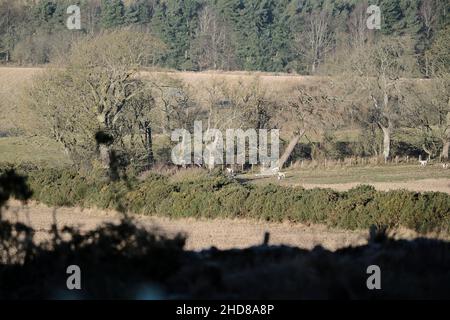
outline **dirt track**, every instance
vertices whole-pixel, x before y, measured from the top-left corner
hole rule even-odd
[[[425,179],[421,180],[414,181],[396,182],[375,182],[365,183],[363,184],[373,185],[377,190],[384,191],[404,189],[406,190],[418,192],[441,192],[450,194],[450,180],[446,179]],[[307,189],[320,188],[329,188],[333,189],[337,191],[346,191],[355,187],[362,183],[356,182],[350,183],[328,184],[299,184]]]
[[[158,217],[136,216],[137,221],[142,225],[148,227],[156,226],[170,234],[184,232],[188,235],[187,248],[195,250],[204,249],[213,246],[221,249],[246,247],[261,244],[263,240],[265,232],[270,232],[270,244],[284,244],[306,248],[312,248],[318,244],[333,250],[345,246],[362,244],[366,243],[366,233],[334,230],[330,230],[322,226],[309,226],[285,223],[270,223],[245,220],[224,219],[208,220],[180,219],[174,220]],[[48,239],[48,231],[55,217],[59,227],[65,225],[80,226],[82,230],[89,230],[105,222],[115,222],[120,219],[120,215],[114,212],[110,212],[90,209],[70,208],[53,209],[45,206],[32,203],[24,207],[18,201],[13,201],[3,216],[10,220],[14,221],[18,220],[30,224],[37,230],[36,237],[38,241]]]

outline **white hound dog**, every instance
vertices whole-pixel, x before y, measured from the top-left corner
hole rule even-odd
[[[233,177],[234,175],[234,169],[230,168],[226,168],[227,174]]]
[[[428,163],[428,160],[419,160],[420,166],[422,167],[426,167]]]

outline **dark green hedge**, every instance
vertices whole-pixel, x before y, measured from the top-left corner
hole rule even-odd
[[[419,193],[402,190],[385,192],[376,191],[372,186],[360,186],[347,192],[338,192],[328,189],[319,189],[307,190],[297,187],[285,187],[274,185],[258,186],[241,184],[222,176],[205,177],[180,183],[171,183],[167,177],[154,174],[141,181],[130,177],[127,181],[110,182],[99,173],[93,173],[83,177],[71,169],[28,169],[29,184],[34,193],[33,198],[50,206],[78,206],[116,209],[136,213],[178,217],[212,218],[219,217],[262,219],[268,221],[284,221],[325,224],[329,226],[347,229],[365,229],[373,225],[385,226],[393,228],[402,226],[422,233],[431,232],[450,232],[450,195],[436,192]]]

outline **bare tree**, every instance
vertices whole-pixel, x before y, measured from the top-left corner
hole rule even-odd
[[[156,79],[151,82],[154,89],[158,114],[156,116],[160,119],[157,124],[156,124],[164,135],[170,136],[170,134],[173,130],[182,128],[188,130],[193,129],[193,123],[201,114],[201,109],[197,102],[193,98],[193,90],[181,80],[164,74],[158,74]]]
[[[441,159],[447,160],[449,158],[450,138],[450,63],[450,41],[449,26],[438,32],[431,47],[425,54],[427,65],[427,74],[430,78],[420,92],[420,94],[415,90],[410,90],[410,96],[415,98],[410,99],[408,108],[410,121],[417,127],[422,129],[423,135],[428,141],[438,139],[441,143],[442,147],[440,155]],[[436,14],[435,6],[441,5],[437,0],[427,4],[426,11],[428,15]],[[435,18],[429,18],[431,25]],[[424,150],[428,153],[425,149],[431,150],[424,145]]]
[[[81,94],[83,90],[77,89],[78,94],[72,90],[72,80],[67,78],[61,70],[48,69],[44,74],[39,74],[34,80],[30,88],[26,88],[24,95],[24,100],[25,108],[31,112],[28,115],[27,121],[29,125],[27,129],[29,133],[47,136],[58,142],[74,163],[80,164],[82,158],[87,158],[91,156],[95,153],[95,145],[94,136],[97,126],[95,119],[95,114],[91,108],[92,101],[88,96]]]
[[[21,1],[11,0],[0,0],[0,54],[4,55],[5,62],[9,62],[14,46],[18,39],[18,32],[17,28],[24,19],[24,14],[25,10]]]
[[[233,46],[230,37],[230,33],[225,22],[216,12],[211,6],[205,6],[199,14],[199,19],[198,26],[192,48],[191,47],[192,54],[198,66],[200,71],[208,69],[229,69],[233,64]]]
[[[433,43],[430,49],[426,51],[425,55],[429,65],[428,70],[429,68],[428,76],[432,77],[450,72],[450,25],[437,33]]]
[[[399,120],[399,112],[401,107],[400,90],[401,76],[406,74],[411,63],[410,44],[409,39],[397,38],[381,38],[375,43],[369,43],[358,49],[353,50],[349,55],[347,65],[350,72],[344,75],[345,79],[343,82],[351,92],[349,96],[354,100],[354,104],[359,105],[360,119],[368,123],[374,123],[379,127],[383,134],[383,152],[384,160],[387,161],[391,154],[391,142],[392,134]]]
[[[207,110],[207,114],[208,128],[215,128],[223,130],[228,128],[253,129],[268,129],[272,128],[271,120],[275,111],[273,102],[271,98],[269,90],[264,86],[259,77],[254,77],[249,80],[240,79],[236,82],[225,82],[216,80],[204,85],[206,94],[203,103]]]
[[[444,73],[436,76],[430,80],[420,81],[420,84],[412,85],[408,88],[406,109],[403,115],[407,120],[408,126],[419,132],[417,133],[421,138],[420,147],[430,156],[435,156],[439,150],[435,140],[440,141],[440,158],[447,161],[449,157],[450,141],[450,74]]]
[[[92,140],[96,132],[102,132],[102,139],[98,139],[100,159],[105,168],[110,167],[115,147],[125,146],[125,136],[130,134],[129,129],[133,127],[132,122],[136,122],[142,127],[141,121],[146,119],[145,115],[152,106],[152,99],[148,85],[138,77],[138,68],[152,59],[154,54],[159,54],[163,46],[149,35],[123,30],[90,37],[77,44],[73,49],[70,55],[67,68],[52,70],[41,78],[36,80],[29,100],[31,106],[43,119],[47,123],[46,127],[51,128],[51,136],[63,145],[67,152],[73,154],[78,150],[92,151]],[[148,135],[146,126],[142,131]]]
[[[420,7],[419,12],[420,17],[422,21],[424,27],[426,39],[429,41],[431,40],[434,32],[435,27],[439,17],[439,12],[438,12],[440,5],[439,0],[423,0]],[[430,59],[429,55],[425,54],[423,57],[425,75],[429,77],[432,71],[432,63]]]
[[[369,5],[367,0],[356,3],[354,10],[351,13],[348,22],[348,26],[350,37],[350,45],[353,47],[359,47],[364,45],[368,39],[371,31],[367,27],[367,14],[366,12]]]
[[[315,74],[316,70],[323,60],[327,52],[331,50],[333,46],[334,39],[332,31],[330,27],[331,16],[327,9],[325,8],[318,12],[312,12],[306,19],[306,29],[297,35],[295,39],[297,47],[300,51],[301,56],[305,58],[308,62],[310,73]]]
[[[420,16],[422,19],[425,29],[425,33],[428,39],[430,39],[433,30],[438,17],[437,8],[437,2],[440,0],[423,0],[420,7],[419,12]]]
[[[96,29],[99,23],[100,19],[101,4],[101,0],[91,0],[86,2],[86,7],[84,11],[85,18],[83,16],[86,26],[82,27],[90,34],[94,34],[97,30]]]
[[[320,84],[308,88],[300,87],[295,87],[295,92],[285,107],[281,109],[279,115],[282,129],[291,131],[291,136],[289,144],[288,144],[278,162],[279,169],[283,168],[296,146],[303,136],[311,134],[321,134],[330,129],[336,129],[338,125],[342,124],[344,114],[339,105],[337,98],[328,93],[324,88],[327,85]]]

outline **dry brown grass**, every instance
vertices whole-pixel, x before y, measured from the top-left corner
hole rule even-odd
[[[371,182],[366,184],[374,186],[377,190],[382,191],[399,190],[404,189],[409,191],[422,192],[441,192],[450,194],[450,179],[428,179],[412,181],[396,182]],[[360,185],[362,183],[356,182],[351,183],[323,184],[297,184],[307,189],[322,188],[330,188],[337,191],[347,191]]]
[[[20,120],[20,116],[23,111],[18,108],[19,95],[24,88],[31,83],[32,78],[44,69],[37,68],[14,68],[0,67],[0,131],[7,131],[23,127]]]
[[[206,95],[205,90],[213,83],[224,83],[231,86],[238,86],[258,81],[267,94],[274,96],[280,100],[289,95],[293,87],[306,84],[320,81],[321,77],[303,76],[297,75],[256,72],[222,72],[218,71],[200,72],[189,72],[159,71],[153,72],[147,71],[143,71],[139,74],[142,78],[147,79],[158,77],[162,75],[180,80],[190,87],[195,95],[195,100],[203,100]],[[27,111],[25,110],[18,110],[17,106],[19,94],[31,81],[34,76],[46,70],[43,68],[0,67],[0,111],[0,128],[15,127],[21,126],[19,114]]]
[[[275,98],[278,102],[291,95],[293,88],[309,84],[318,83],[326,78],[315,76],[306,76],[257,72],[222,72],[218,71],[198,72],[152,72],[144,71],[139,74],[145,79],[149,79],[159,75],[167,76],[176,79],[180,80],[189,87],[194,94],[194,98],[199,101],[206,99],[208,95],[207,91],[213,84],[222,85],[244,89],[256,82],[261,86],[267,97]]]
[[[191,218],[173,219],[158,217],[136,215],[135,217],[139,225],[150,228],[155,226],[170,234],[184,233],[188,235],[187,250],[201,250],[214,246],[220,249],[243,248],[263,243],[265,231],[270,233],[270,245],[287,245],[310,249],[320,245],[330,250],[336,250],[344,247],[362,245],[367,243],[368,231],[353,231],[330,229],[321,225],[309,225],[286,223],[271,223],[241,219],[195,219]],[[31,203],[24,208],[19,201],[9,201],[9,209],[3,214],[6,219],[12,221],[20,221],[28,224],[36,230],[36,237],[38,241],[48,240],[50,236],[49,231],[56,216],[57,226],[78,226],[84,231],[91,230],[106,222],[118,223],[121,216],[118,212],[93,209],[69,208],[51,208],[41,204]],[[413,231],[404,229],[391,230],[390,235],[397,239],[413,239],[419,236]],[[429,234],[424,237],[446,239],[446,238],[436,234]]]
[[[185,72],[167,72],[166,74],[180,79],[191,85],[196,85],[200,83],[204,84],[212,81],[210,80],[225,81],[231,83],[237,83],[240,81],[249,82],[256,78],[260,80],[263,86],[269,89],[273,89],[281,91],[286,88],[291,88],[292,86],[306,84],[311,82],[320,80],[320,77],[312,76],[289,75],[283,74],[280,75],[276,74],[271,74],[259,72]]]

